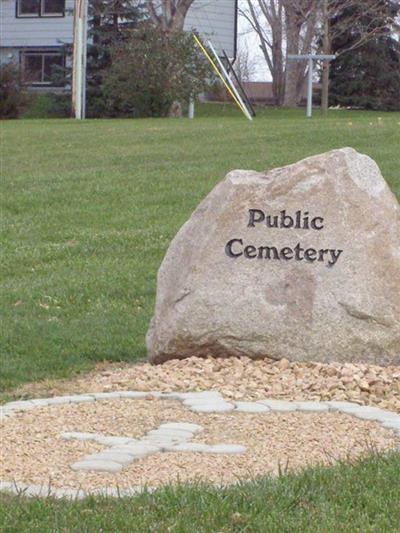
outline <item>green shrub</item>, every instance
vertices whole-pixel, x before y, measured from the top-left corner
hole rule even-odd
[[[174,102],[187,102],[191,95],[196,95],[204,89],[209,70],[195,45],[191,36],[184,32],[164,33],[150,27],[142,27],[141,29],[133,30],[128,38],[111,50],[111,65],[103,73],[103,81],[102,90],[107,106],[107,114],[114,117],[119,116],[144,117],[167,116]]]
[[[68,94],[59,94],[47,93],[43,94],[32,95],[28,109],[27,109],[22,118],[63,118],[71,116],[71,102],[70,104],[71,96]]]
[[[17,118],[26,104],[27,98],[26,94],[23,90],[20,83],[20,78],[18,68],[14,64],[10,63],[1,66],[0,73],[0,118]]]

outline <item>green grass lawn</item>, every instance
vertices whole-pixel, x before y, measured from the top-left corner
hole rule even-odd
[[[328,119],[305,119],[304,110],[288,111],[266,110],[251,124],[230,106],[209,105],[198,108],[199,116],[194,121],[170,119],[126,120],[92,120],[81,123],[71,120],[24,120],[2,122],[2,292],[1,389],[5,390],[24,382],[50,377],[65,377],[88,368],[98,360],[134,361],[145,356],[145,336],[154,305],[157,270],[170,241],[199,202],[228,171],[237,168],[263,170],[288,164],[310,155],[348,145],[375,158],[393,190],[400,196],[399,154],[400,114],[332,111]]]
[[[154,306],[156,272],[171,239],[202,198],[230,169],[243,168],[263,170],[292,163],[303,157],[348,145],[375,158],[392,189],[400,197],[399,151],[400,114],[335,111],[326,119],[306,120],[303,111],[265,110],[251,125],[230,106],[199,106],[197,120],[99,120],[80,123],[70,120],[22,120],[2,123],[2,293],[1,388],[7,390],[21,383],[48,377],[63,377],[87,369],[100,359],[134,361],[145,356],[145,335]],[[223,490],[197,486],[164,489],[154,494],[118,500],[95,498],[69,503],[1,495],[0,522],[5,533],[36,532],[214,532],[400,532],[400,453],[374,458],[351,467],[315,468],[299,474],[264,480]]]
[[[400,531],[400,454],[383,457],[374,457],[368,461],[362,461],[352,466],[342,464],[332,468],[315,468],[304,471],[298,475],[287,475],[274,479],[267,478],[221,490],[199,485],[172,487],[167,487],[153,494],[148,493],[132,498],[119,499],[92,497],[78,502],[32,499],[22,497],[0,496],[0,521],[3,533],[76,533],[195,533],[320,533],[396,533]]]

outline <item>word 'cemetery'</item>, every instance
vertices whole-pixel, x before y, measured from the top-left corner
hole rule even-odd
[[[243,238],[233,238],[226,243],[225,250],[226,255],[231,258],[236,258],[243,257],[247,259],[257,259],[287,261],[293,260],[297,261],[318,262],[327,262],[328,267],[335,265],[343,251],[339,249],[316,249],[311,247],[307,248],[298,243],[293,247],[286,246],[281,248],[274,246],[267,245],[258,247],[244,242]],[[299,210],[292,216],[288,215],[285,210],[281,211],[279,215],[267,215],[262,210],[256,209],[249,209],[249,216],[248,227],[256,227],[256,224],[264,224],[267,228],[315,230],[320,232],[324,227],[324,218],[320,216],[310,217],[308,210],[303,213]]]

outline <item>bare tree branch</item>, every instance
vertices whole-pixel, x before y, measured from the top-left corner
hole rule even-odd
[[[161,0],[155,5],[154,0],[146,0],[145,5],[149,14],[151,22],[165,32],[171,32],[183,29],[185,19],[189,9],[195,0]]]
[[[152,0],[146,0],[146,4],[147,10],[153,23],[157,25],[159,25],[161,21],[158,15],[156,9]]]

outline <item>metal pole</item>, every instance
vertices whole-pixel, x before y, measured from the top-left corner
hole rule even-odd
[[[221,73],[218,68],[216,64],[200,40],[195,33],[192,33],[193,38],[202,51],[204,55],[207,59],[211,65],[217,75],[220,79],[235,102],[241,111],[245,114],[245,111],[239,101],[236,97],[230,85]]]
[[[312,113],[313,81],[313,61],[316,60],[328,61],[333,60],[337,57],[335,55],[323,54],[302,54],[296,55],[292,54],[288,54],[287,58],[291,60],[303,60],[307,59],[309,68],[308,71],[308,76],[307,99],[307,117],[310,118],[312,117]]]
[[[228,75],[231,71],[241,91],[246,104],[250,110],[253,117],[255,117],[256,113],[249,99],[245,90],[244,90],[243,86],[238,77],[234,68],[234,67],[225,51],[226,50],[223,50],[223,54],[226,61],[229,67],[229,71],[227,69]]]
[[[88,8],[88,0],[83,0],[82,21],[82,63],[81,86],[81,101],[82,99],[81,108],[81,119],[86,119],[86,78],[87,56],[87,30]]]
[[[313,85],[313,59],[311,56],[308,61],[309,65],[308,78],[307,102],[307,117],[310,118],[312,117],[312,113]]]
[[[75,0],[74,9],[74,31],[73,54],[72,90],[72,107],[76,119],[81,119],[85,118],[86,84],[86,67],[87,33],[87,20],[88,4],[87,0]]]
[[[77,25],[77,35],[78,39],[77,46],[76,76],[76,112],[75,119],[82,119],[82,100],[81,96],[82,92],[82,20],[80,16],[78,16]]]
[[[79,66],[79,33],[78,29],[79,11],[79,0],[75,0],[74,5],[73,37],[73,54],[72,77],[72,111],[76,119],[79,117],[78,101],[79,87],[78,72],[80,71]]]
[[[207,43],[213,54],[219,66],[231,88],[240,104],[244,113],[247,118],[252,122],[253,118],[247,108],[238,92],[236,88],[232,82],[226,70],[215,49],[210,40],[208,40]]]
[[[195,114],[195,102],[193,97],[191,97],[189,101],[188,116],[189,119],[193,119]]]

